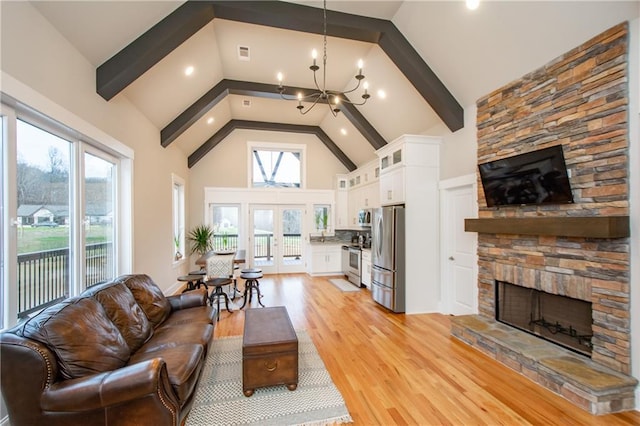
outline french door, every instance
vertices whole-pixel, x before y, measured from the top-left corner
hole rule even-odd
[[[250,205],[250,228],[249,243],[253,265],[262,269],[264,273],[287,273],[304,272],[305,256],[304,249],[303,228],[305,207],[300,205]]]

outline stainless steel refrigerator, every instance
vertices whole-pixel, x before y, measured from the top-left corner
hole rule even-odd
[[[372,225],[372,278],[371,289],[373,299],[380,304],[397,313],[405,312],[405,206],[387,206],[374,210]]]

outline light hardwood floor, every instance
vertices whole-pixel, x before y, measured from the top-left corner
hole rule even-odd
[[[449,333],[449,317],[441,314],[407,315],[390,313],[373,302],[369,290],[363,289],[359,292],[342,292],[330,284],[326,278],[312,278],[305,274],[266,276],[259,281],[265,306],[286,306],[295,328],[306,329],[312,338],[334,382],[342,394],[355,425],[640,425],[640,412],[632,412],[603,416],[592,416],[488,357],[451,337]],[[235,311],[231,314],[223,310],[214,337],[242,335],[245,311]],[[259,308],[255,296],[250,308]]]

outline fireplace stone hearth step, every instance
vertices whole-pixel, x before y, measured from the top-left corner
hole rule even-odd
[[[620,373],[580,355],[527,333],[480,315],[465,315],[451,318],[451,334],[455,337],[486,354],[555,393],[562,396],[584,410],[599,415],[630,410],[634,409],[634,391],[638,383],[637,379]]]

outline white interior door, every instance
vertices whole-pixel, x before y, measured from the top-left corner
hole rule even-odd
[[[252,231],[249,238],[252,252],[253,265],[262,269],[264,274],[304,272],[304,260],[303,227],[305,210],[304,206],[290,205],[251,205],[250,210],[250,227]]]
[[[442,195],[443,209],[442,221],[443,225],[443,282],[443,308],[451,314],[456,315],[476,314],[478,310],[477,269],[477,234],[464,231],[464,219],[477,217],[476,193],[475,184],[444,188]]]

